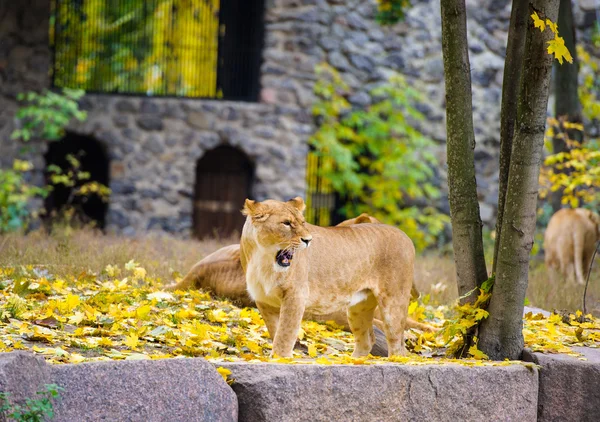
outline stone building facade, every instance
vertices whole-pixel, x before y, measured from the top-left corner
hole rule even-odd
[[[445,101],[439,0],[413,0],[405,21],[391,27],[382,27],[374,21],[375,0],[267,0],[265,15],[265,39],[260,79],[261,87],[260,101],[253,103],[207,100],[105,95],[87,95],[81,103],[90,115],[85,122],[72,124],[70,131],[93,138],[104,147],[109,163],[111,196],[107,214],[107,228],[128,235],[156,229],[186,236],[191,233],[196,164],[207,152],[223,144],[241,150],[252,163],[254,171],[251,195],[257,199],[274,198],[283,199],[304,194],[307,141],[314,128],[311,111],[315,64],[325,61],[336,67],[353,90],[350,101],[358,107],[371,104],[370,90],[387,79],[394,72],[401,72],[423,95],[423,102],[416,106],[427,116],[420,129],[438,142],[439,184],[445,187]],[[472,73],[479,197],[484,221],[493,225],[497,198],[499,128],[499,111],[503,65],[510,10],[509,0],[468,0],[468,26]],[[0,3],[0,166],[7,167],[18,154],[20,146],[9,138],[15,124],[16,93],[49,88],[51,56],[48,40],[49,0],[23,0]],[[589,39],[595,16],[594,1],[578,0],[573,7],[581,39]],[[38,170],[45,168],[44,155],[48,145],[37,144],[27,154]],[[40,171],[32,176],[41,184],[44,176]],[[444,200],[440,207],[447,210]]]

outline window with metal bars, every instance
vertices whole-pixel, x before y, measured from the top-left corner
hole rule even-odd
[[[52,77],[54,86],[84,89],[88,92],[223,99],[245,101],[257,101],[260,89],[260,71],[264,33],[264,0],[52,0],[50,38],[54,54]]]
[[[324,161],[330,158],[321,156],[310,150],[307,156],[306,180],[307,184],[306,203],[305,218],[309,223],[321,226],[329,226],[339,224],[344,218],[340,211],[340,197],[334,190],[330,182],[321,176],[320,171]]]

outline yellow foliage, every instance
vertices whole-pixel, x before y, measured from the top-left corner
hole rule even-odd
[[[212,361],[235,361],[364,365],[390,363],[413,365],[459,363],[471,366],[507,364],[485,361],[485,356],[475,345],[468,350],[471,359],[459,360],[441,358],[447,351],[459,346],[464,334],[475,324],[488,316],[483,308],[490,294],[480,291],[476,303],[459,307],[460,317],[448,319],[455,311],[446,307],[435,307],[419,302],[411,302],[409,311],[413,318],[444,328],[440,334],[412,332],[406,343],[411,354],[407,357],[376,358],[371,356],[358,359],[351,357],[354,340],[352,335],[333,323],[324,324],[311,321],[302,321],[302,349],[295,349],[293,358],[270,358],[272,344],[260,314],[253,308],[240,309],[225,301],[215,300],[203,291],[167,293],[154,288],[157,283],[149,275],[139,287],[119,281],[118,275],[123,269],[115,268],[112,278],[106,270],[99,275],[75,275],[58,280],[46,273],[46,278],[40,276],[30,267],[24,274],[16,273],[10,268],[0,268],[0,283],[6,286],[0,293],[0,311],[4,316],[0,329],[0,351],[28,349],[52,363],[74,363],[112,359],[160,359],[178,356],[202,356]],[[571,345],[600,345],[600,322],[591,316],[575,313],[566,318],[556,314],[546,318],[540,315],[527,315],[524,321],[524,335],[527,347],[537,351],[572,353]],[[35,292],[25,291],[21,297],[12,292],[15,285],[40,285]],[[140,267],[133,262],[128,272]]]
[[[538,16],[537,12],[534,12],[530,17],[532,18],[535,28],[539,28],[542,33],[547,27],[554,35],[554,39],[547,42],[549,44],[548,49],[548,54],[552,55],[552,53],[562,66],[564,59],[571,63],[573,62],[572,56],[564,44],[564,39],[558,35],[558,25],[549,19],[545,19],[545,21]]]

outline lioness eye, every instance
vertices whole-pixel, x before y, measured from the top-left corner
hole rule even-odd
[[[291,226],[291,222],[290,221],[286,221],[282,223],[287,226]]]

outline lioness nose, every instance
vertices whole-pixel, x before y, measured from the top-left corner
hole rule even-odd
[[[308,247],[310,242],[311,242],[312,238],[301,238],[301,239],[306,245],[306,247]]]

